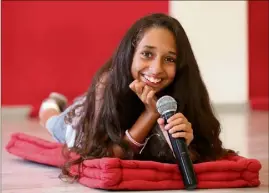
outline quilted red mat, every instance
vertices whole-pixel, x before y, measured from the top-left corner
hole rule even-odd
[[[80,183],[91,188],[105,189],[110,190],[159,190],[180,189],[184,189],[182,178],[176,164],[167,164],[149,161],[125,160],[121,160],[117,158],[103,158],[101,159],[83,161],[82,174],[79,179]],[[202,189],[217,188],[255,187],[260,185],[259,174],[261,167],[260,161],[253,159],[249,159],[238,156],[234,156],[226,159],[213,162],[209,162],[194,164],[194,169],[197,175],[198,184],[198,188]],[[15,133],[12,136],[6,148],[8,152],[21,158],[43,164],[59,167],[65,162],[61,154],[62,145],[57,143],[50,142],[39,138],[21,133]],[[71,171],[75,174],[77,171],[77,167],[73,167]]]

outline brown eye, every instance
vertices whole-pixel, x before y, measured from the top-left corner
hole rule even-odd
[[[145,52],[147,51],[141,53],[143,57],[148,58],[150,58],[154,55],[150,52]]]
[[[165,61],[168,62],[175,63],[176,61],[176,59],[169,57],[165,58]]]

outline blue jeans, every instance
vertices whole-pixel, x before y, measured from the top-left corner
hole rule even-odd
[[[65,143],[69,146],[67,147],[72,147],[74,144],[76,135],[76,131],[71,124],[69,124],[65,123],[65,117],[70,110],[72,110],[73,107],[79,103],[83,102],[81,101],[77,101],[66,109],[60,114],[59,115],[50,117],[47,121],[45,127],[46,125],[46,127],[52,136],[57,142],[61,143]]]

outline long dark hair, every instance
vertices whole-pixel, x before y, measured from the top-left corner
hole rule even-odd
[[[194,139],[190,145],[190,149],[194,150],[198,158],[198,162],[215,160],[227,155],[229,151],[223,148],[219,135],[221,130],[220,125],[213,112],[206,87],[201,77],[199,69],[188,38],[181,24],[175,19],[164,14],[152,14],[142,18],[132,25],[123,38],[111,59],[97,72],[87,93],[85,102],[82,107],[81,119],[79,123],[75,128],[77,132],[75,144],[68,152],[74,152],[80,155],[80,158],[71,162],[68,160],[63,168],[63,173],[69,175],[68,169],[71,164],[79,164],[85,159],[89,159],[105,157],[113,157],[112,145],[115,144],[121,145],[125,130],[130,128],[135,122],[144,109],[144,105],[136,95],[129,89],[129,85],[133,80],[131,73],[131,66],[135,50],[147,29],[154,27],[159,27],[169,29],[174,35],[176,42],[178,56],[177,57],[177,64],[176,76],[172,84],[167,87],[160,95],[165,94],[170,95],[178,101],[180,110],[192,124],[194,135]],[[173,156],[167,144],[156,140],[151,140],[147,148],[139,155],[135,156],[131,153],[126,154],[126,159],[149,159],[154,161],[173,162]],[[100,79],[104,74],[108,74],[108,79],[102,84],[105,84],[105,89],[103,97],[103,104],[98,115],[95,114],[96,110],[96,85],[100,84]],[[72,119],[71,115],[68,120]]]

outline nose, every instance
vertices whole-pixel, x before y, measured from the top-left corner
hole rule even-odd
[[[156,59],[154,60],[150,63],[149,69],[152,75],[157,75],[163,72],[162,64],[162,60],[158,58],[154,58]]]

